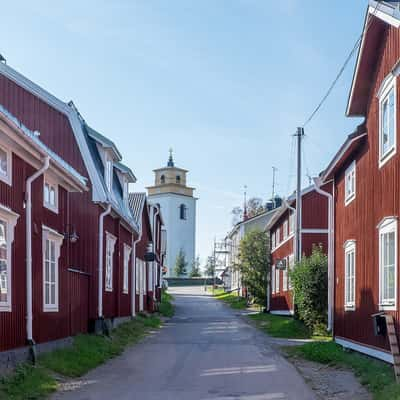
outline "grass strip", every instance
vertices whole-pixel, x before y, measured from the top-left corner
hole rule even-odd
[[[163,290],[162,293],[161,298],[161,302],[159,305],[159,313],[164,316],[167,317],[171,318],[174,314],[175,312],[175,308],[173,304],[172,303],[173,299],[174,299],[172,295],[170,294],[165,290]]]
[[[366,386],[373,396],[374,400],[400,400],[400,386],[395,381],[394,371],[392,366],[382,361],[377,360],[359,353],[346,350],[332,341],[330,342],[315,342],[293,347],[287,347],[282,348],[289,357],[299,357],[311,361],[337,367],[343,367],[352,370],[358,378],[362,384]]]
[[[225,293],[223,289],[215,289],[214,293],[214,297],[218,300],[220,300],[224,302],[234,309],[244,309],[248,306],[247,305],[246,299],[240,296],[235,292],[227,293]]]
[[[110,336],[88,334],[75,336],[73,346],[41,355],[38,360],[37,365],[24,364],[18,367],[13,374],[0,380],[0,399],[15,400],[33,400],[46,398],[47,395],[57,389],[57,382],[54,376],[54,372],[64,376],[73,378],[82,376],[92,369],[123,352],[125,348],[136,343],[149,332],[161,326],[161,319],[156,316],[137,316],[134,320],[123,323],[111,332]]]

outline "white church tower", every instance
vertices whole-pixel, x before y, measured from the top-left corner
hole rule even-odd
[[[168,269],[167,277],[175,276],[174,269],[177,256],[181,249],[184,253],[188,264],[186,269],[188,274],[190,273],[195,256],[196,205],[197,200],[193,195],[194,188],[187,186],[186,181],[187,170],[175,166],[172,154],[172,149],[170,149],[170,156],[166,167],[154,170],[155,176],[155,182],[154,186],[148,187],[148,193],[149,201],[155,204],[159,204],[161,209],[162,215],[167,232],[167,246],[166,265]]]

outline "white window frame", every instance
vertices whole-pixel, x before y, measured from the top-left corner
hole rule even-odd
[[[380,310],[397,310],[397,286],[398,250],[397,217],[388,217],[384,218],[378,226],[379,232],[379,306]],[[383,236],[387,234],[394,232],[394,294],[394,298],[383,298],[384,289],[383,286],[383,255],[382,242]]]
[[[282,272],[283,277],[282,281],[283,287],[283,291],[287,291],[288,289],[288,257],[286,257],[286,266],[284,270]]]
[[[59,310],[59,261],[62,243],[63,243],[64,236],[56,231],[48,227],[43,225],[42,228],[42,250],[43,272],[42,280],[43,284],[43,312],[58,312]],[[51,247],[51,243],[54,243],[55,254],[54,263],[54,276],[55,278],[54,283],[50,280],[46,281],[46,261],[50,262],[49,263],[49,277],[51,274],[51,266],[52,262],[51,259],[46,260],[46,246],[47,240],[49,243],[49,250]],[[54,303],[46,303],[46,285],[51,285],[54,284],[55,288],[55,299]]]
[[[108,232],[106,232],[106,243],[105,266],[105,273],[104,277],[105,281],[104,287],[106,292],[113,292],[113,284],[114,256],[115,246],[117,239],[115,236]]]
[[[274,231],[271,235],[271,249],[274,250],[276,246],[276,235]]]
[[[58,213],[59,197],[59,186],[57,182],[53,179],[47,175],[44,176],[43,185],[43,205],[48,209],[54,212],[54,213]],[[47,184],[49,187],[49,196],[50,194],[50,189],[53,188],[54,190],[54,196],[55,204],[51,204],[50,202],[46,201],[45,194],[45,188]]]
[[[379,91],[378,95],[379,99],[379,158],[379,169],[389,160],[393,157],[396,152],[397,142],[397,103],[397,92],[396,76],[392,76],[386,78],[383,83],[383,85]],[[382,143],[383,127],[383,123],[382,119],[383,115],[383,104],[387,101],[389,101],[389,96],[392,89],[394,94],[394,107],[393,124],[394,128],[393,137],[393,144],[383,155]]]
[[[125,243],[124,242],[123,263],[123,294],[128,294],[129,292],[129,262],[132,249],[132,248]]]
[[[111,157],[107,154],[106,153],[104,169],[105,181],[107,189],[110,193],[112,191],[113,177],[113,161]]]
[[[0,180],[4,182],[10,186],[12,186],[12,151],[7,147],[1,144],[0,149],[2,150],[6,153],[7,161],[6,159],[7,167],[7,173],[8,174],[4,175],[0,172]]]
[[[289,228],[288,226],[289,232],[289,236],[294,233],[295,219],[295,212],[292,210],[290,210],[289,213]]]
[[[140,295],[144,295],[147,293],[146,286],[146,262],[142,260],[141,261],[140,281]]]
[[[153,262],[149,262],[148,265],[148,279],[147,281],[148,291],[153,291],[153,273]]]
[[[287,266],[288,270],[288,290],[291,290],[292,288],[292,284],[289,273],[293,268],[295,264],[294,261],[295,261],[294,256],[294,254],[292,254],[288,256]]]
[[[356,195],[356,161],[354,160],[348,167],[345,172],[345,204],[346,206],[352,202],[355,199]],[[352,187],[352,192],[348,193],[349,183],[350,185],[349,179],[353,180],[352,181],[351,183]]]
[[[280,269],[276,268],[275,269],[275,275],[276,273],[275,280],[275,293],[279,293],[280,291]]]
[[[0,312],[12,312],[12,283],[13,275],[12,252],[12,246],[14,239],[14,232],[17,222],[19,215],[6,207],[0,204],[0,219],[6,223],[6,237],[7,265],[6,269],[7,275],[7,300],[4,302],[0,302]]]
[[[356,299],[356,242],[353,240],[347,240],[344,245],[344,307],[345,311],[354,311],[356,306],[355,297]],[[351,256],[352,254],[353,265],[351,266],[349,263],[349,256],[351,260]],[[351,267],[353,268],[351,272]]]
[[[280,238],[280,228],[279,226],[276,230],[275,235],[276,233],[275,243],[276,241],[276,247],[281,243]]]
[[[136,258],[135,269],[135,292],[138,296],[140,293],[140,278],[141,260],[138,258]]]
[[[272,294],[275,294],[275,265],[272,265],[271,268],[271,290]]]
[[[288,220],[286,219],[283,224],[283,241],[287,239],[289,234],[288,231]]]

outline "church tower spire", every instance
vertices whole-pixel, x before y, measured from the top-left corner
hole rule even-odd
[[[174,166],[173,154],[173,150],[171,147],[169,150],[169,157],[167,165],[169,167],[174,167],[175,165]]]

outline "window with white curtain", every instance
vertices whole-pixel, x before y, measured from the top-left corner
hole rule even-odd
[[[355,306],[355,294],[356,276],[355,272],[356,264],[356,246],[355,241],[347,241],[344,247],[345,257],[345,309],[350,310],[354,310]]]
[[[106,232],[106,255],[105,282],[105,290],[109,292],[113,292],[113,271],[114,265],[113,267],[114,252],[116,240],[115,236],[108,232]]]
[[[55,181],[48,177],[46,175],[44,180],[43,197],[43,205],[54,212],[58,213],[58,185]]]
[[[287,291],[288,289],[288,257],[285,258],[286,262],[286,267],[282,272],[283,277],[282,281],[282,285],[283,291]]]
[[[12,181],[12,155],[11,151],[7,148],[2,146],[0,146],[0,180],[10,185],[11,185]]]
[[[48,227],[43,227],[43,306],[44,312],[55,312],[59,311],[59,266],[58,262],[60,255],[60,251],[63,239],[63,235],[62,235]]]
[[[275,281],[275,292],[278,293],[279,293],[280,289],[280,270],[276,268],[275,269],[275,274],[276,272]]]
[[[356,163],[354,160],[346,170],[345,175],[345,205],[349,204],[349,203],[355,199],[356,195]]]
[[[379,295],[380,301],[380,309],[396,309],[397,276],[397,218],[385,218],[379,227],[379,283],[380,291]]]
[[[127,246],[129,245],[124,244],[124,252],[123,257],[124,255],[123,264],[123,293],[128,295],[129,291],[129,263],[131,251],[131,247]]]

